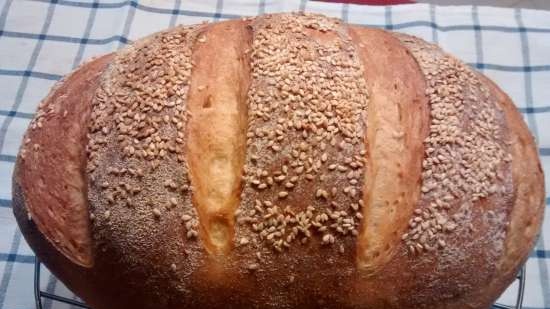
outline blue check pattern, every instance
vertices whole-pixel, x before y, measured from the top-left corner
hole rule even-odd
[[[235,0],[169,1],[75,0],[0,0],[0,309],[28,309],[34,307],[32,284],[34,256],[17,227],[11,211],[11,177],[17,152],[25,129],[32,118],[38,104],[57,80],[87,59],[122,48],[133,40],[159,30],[178,24],[192,24],[204,21],[215,21],[283,11],[301,11],[316,12],[340,18],[350,23],[372,26],[412,34],[436,43],[490,77],[512,97],[538,142],[543,167],[546,171],[546,187],[550,189],[550,12],[515,9],[501,9],[475,6],[443,7],[420,4],[398,6],[378,7],[293,0]],[[550,309],[550,206],[546,211],[543,231],[527,263],[527,278],[524,309]],[[48,274],[42,276],[42,288],[51,293],[74,297],[56,278]],[[512,285],[500,298],[500,303],[513,304],[517,286]],[[45,300],[45,309],[70,308],[70,306]],[[545,203],[550,204],[550,196]]]

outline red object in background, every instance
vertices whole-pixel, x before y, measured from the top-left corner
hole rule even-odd
[[[342,3],[358,4],[375,5],[387,5],[404,4],[408,4],[415,3],[415,1],[411,0],[320,0],[325,2]]]

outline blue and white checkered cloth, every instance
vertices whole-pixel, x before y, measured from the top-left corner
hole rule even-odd
[[[214,21],[281,11],[304,11],[324,13],[350,22],[409,33],[437,43],[445,49],[489,76],[512,97],[538,141],[540,154],[546,174],[546,187],[550,189],[550,12],[529,10],[463,6],[457,7],[440,7],[421,4],[381,7],[287,0],[249,0],[231,1],[227,0],[175,1],[160,0],[136,1],[112,0],[103,1],[81,0],[70,1],[64,0],[0,0],[0,309],[29,309],[34,307],[33,290],[33,253],[23,239],[12,214],[11,205],[11,177],[17,152],[24,132],[38,104],[55,82],[86,59],[124,47],[129,41],[177,24],[194,24],[205,20]],[[542,233],[527,263],[527,278],[524,308],[550,309],[550,212],[548,207]],[[50,274],[42,276],[42,289],[62,295],[73,295]],[[498,301],[510,304],[515,300],[517,286],[512,285]],[[46,301],[44,308],[69,308],[69,306]]]

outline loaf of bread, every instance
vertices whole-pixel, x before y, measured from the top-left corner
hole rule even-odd
[[[60,81],[40,105],[21,146],[13,179],[14,212],[26,240],[49,269],[94,309],[271,308],[365,308],[372,309],[455,308],[489,308],[515,276],[533,246],[540,229],[544,208],[543,176],[534,140],[510,99],[491,81],[434,45],[408,35],[348,25],[320,15],[290,13],[174,28],[146,37],[117,52],[91,60]]]

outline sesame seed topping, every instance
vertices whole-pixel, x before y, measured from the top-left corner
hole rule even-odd
[[[279,253],[294,244],[306,244],[311,237],[320,237],[322,243],[331,244],[341,237],[354,237],[359,224],[356,213],[360,210],[361,189],[363,185],[363,159],[360,155],[363,150],[364,122],[368,99],[361,61],[346,31],[337,20],[317,15],[289,14],[258,18],[252,23],[253,33],[252,47],[250,52],[252,76],[248,94],[248,146],[241,206],[243,210],[236,221],[248,225],[251,229],[242,229],[237,238],[245,237],[253,243],[264,243]],[[320,43],[311,39],[310,31],[331,32],[339,34],[334,41]],[[309,194],[316,198],[304,210],[300,200],[289,198],[289,192],[296,192],[300,195]],[[350,186],[350,180],[353,185],[344,193],[340,188]],[[259,186],[264,183],[269,185],[260,190]],[[356,211],[351,211],[351,204],[356,205]]]
[[[409,222],[409,230],[401,236],[412,255],[445,247],[446,243],[443,237],[449,237],[442,232],[450,233],[468,226],[472,223],[465,217],[450,217],[451,210],[469,211],[477,201],[497,192],[497,169],[505,162],[508,155],[503,130],[498,120],[502,116],[502,111],[495,102],[495,98],[488,95],[489,90],[479,79],[476,73],[461,62],[445,54],[436,46],[405,35],[396,35],[417,60],[429,86],[425,92],[429,101],[431,121],[429,135],[424,142],[425,148],[425,156],[423,165],[420,205],[430,206],[415,208],[413,217]],[[404,132],[395,132],[394,138],[404,137]]]
[[[181,216],[191,237],[195,237],[196,219],[197,215],[191,202],[186,160],[184,155],[186,136],[184,131],[189,115],[186,110],[186,101],[192,66],[191,59],[194,34],[199,26],[180,26],[154,35],[149,38],[130,45],[116,54],[101,78],[93,100],[88,130],[87,159],[87,169],[89,177],[89,196],[96,206],[89,211],[96,216],[94,222],[99,228],[112,213],[121,216],[119,222],[131,222],[140,230],[135,235],[143,235],[157,228],[161,217]],[[184,215],[170,210],[177,207],[185,211]],[[108,224],[121,224],[113,221]],[[152,218],[156,220],[143,220]]]

